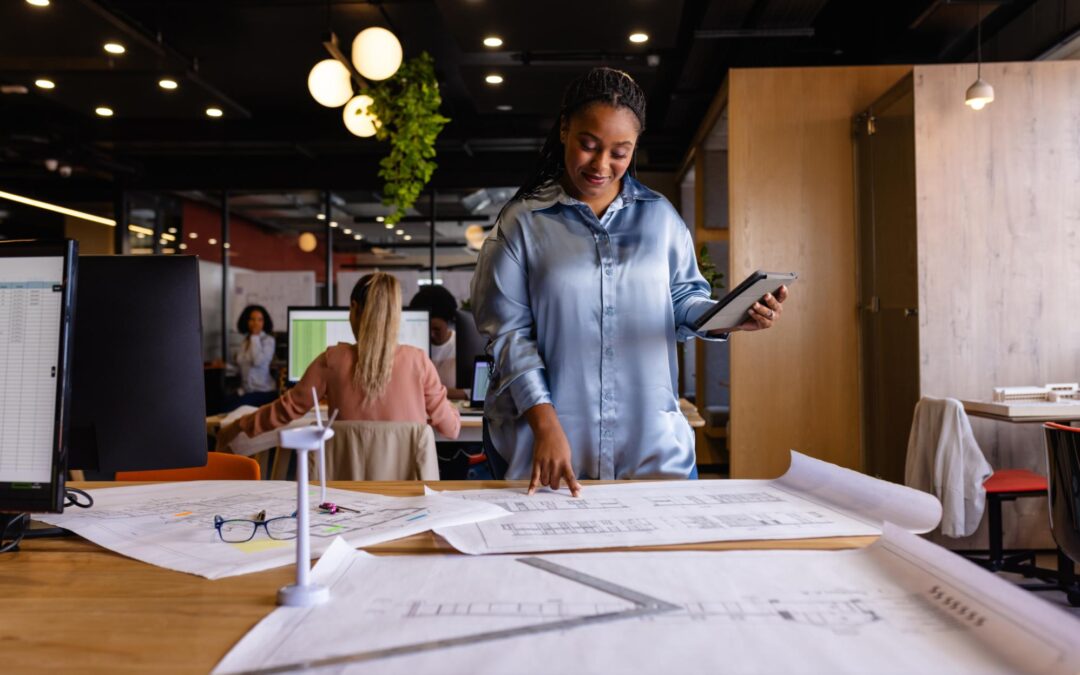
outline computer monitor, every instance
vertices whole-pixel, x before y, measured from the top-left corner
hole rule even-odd
[[[349,309],[332,307],[288,307],[288,357],[287,378],[290,385],[298,382],[310,364],[329,347],[341,342],[356,344],[349,320]],[[398,343],[417,347],[430,356],[429,311],[405,309],[402,314],[398,338]]]
[[[60,512],[63,508],[66,450],[69,416],[71,341],[71,315],[76,265],[76,242],[0,241],[0,512]]]
[[[70,468],[97,471],[106,475],[112,472],[205,466],[207,453],[198,260],[193,256],[80,256],[77,282],[71,407]]]

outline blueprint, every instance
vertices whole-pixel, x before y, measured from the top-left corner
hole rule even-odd
[[[529,497],[523,488],[437,493],[450,497],[493,504],[511,513],[504,519],[434,529],[456,549],[468,554],[513,553],[692,543],[715,541],[775,540],[880,534],[882,522],[890,521],[917,533],[933,529],[941,518],[941,505],[934,496],[823,462],[792,451],[792,463],[786,475],[774,480],[702,480],[631,483],[585,487],[577,499],[567,491],[540,491]]]
[[[88,509],[70,509],[63,514],[34,515],[38,520],[67,529],[106,548],[150,564],[214,579],[278,567],[295,562],[295,540],[271,540],[263,527],[246,543],[224,543],[213,526],[215,514],[227,519],[251,519],[264,510],[266,518],[291,515],[296,509],[296,483],[277,481],[194,481],[119,487],[91,490],[95,505]],[[399,498],[347,490],[327,489],[327,499],[346,508],[333,515],[321,512],[313,506],[310,523],[312,557],[319,557],[337,536],[351,546],[366,546],[426,531],[436,526],[458,525],[506,515],[495,505],[431,496]],[[310,503],[320,504],[321,492],[312,486]]]
[[[331,588],[330,602],[317,608],[279,608],[265,618],[218,663],[215,673],[269,673],[302,671],[399,675],[418,673],[720,673],[1080,673],[1080,621],[1029,593],[904,530],[886,524],[883,537],[865,549],[838,551],[606,552],[532,556],[441,556],[375,557],[336,543],[312,571],[315,579]]]

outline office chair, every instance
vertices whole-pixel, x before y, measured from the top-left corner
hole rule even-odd
[[[1050,523],[1053,537],[1058,546],[1058,568],[1057,583],[1060,589],[1066,592],[1070,604],[1080,607],[1080,588],[1076,580],[1074,562],[1080,560],[1080,428],[1051,423],[1044,424],[1049,481]]]
[[[202,467],[175,469],[139,471],[116,472],[115,481],[140,481],[144,482],[163,481],[222,480],[259,480],[261,475],[259,463],[252,458],[225,453],[211,451],[207,453],[207,465]]]
[[[428,424],[379,421],[338,421],[333,424],[334,436],[326,442],[326,480],[439,480],[439,472],[434,433]],[[308,453],[309,475],[317,476],[317,453]]]

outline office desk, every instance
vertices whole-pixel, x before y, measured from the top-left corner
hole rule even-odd
[[[295,580],[292,566],[213,581],[148,565],[119,555],[81,539],[73,538],[24,540],[20,552],[0,556],[0,642],[5,648],[1,663],[4,673],[40,672],[46,670],[77,672],[208,672],[248,630],[275,608],[276,589]],[[795,549],[841,549],[868,546],[876,537],[850,537],[812,540],[737,542],[657,547],[653,550]],[[445,553],[453,550],[429,532],[365,549],[379,555]],[[399,496],[423,494],[422,482],[359,483],[334,481],[333,487]],[[483,481],[429,482],[438,489],[470,489],[526,485],[520,482]],[[115,483],[73,483],[75,487],[110,487]]]
[[[960,400],[964,407],[966,414],[970,417],[975,417],[1018,424],[1055,422],[1061,424],[1068,425],[1075,419],[1075,416],[1079,411],[1072,416],[1013,416],[996,414],[974,409],[968,405],[972,402]]]

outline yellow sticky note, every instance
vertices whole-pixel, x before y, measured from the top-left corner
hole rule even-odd
[[[187,516],[192,515],[192,511],[185,511],[174,514],[174,517],[183,517]]]
[[[230,544],[235,548],[246,553],[254,553],[289,546],[293,544],[289,541],[284,541],[268,539],[254,539],[250,541]]]

